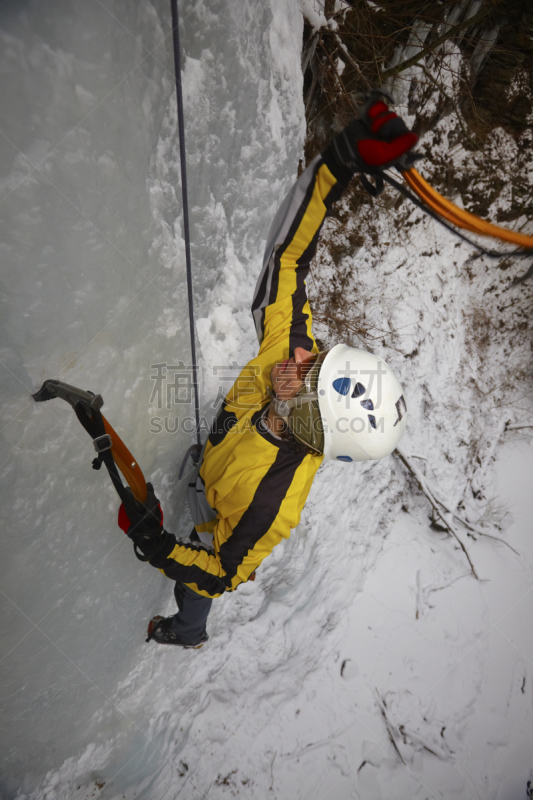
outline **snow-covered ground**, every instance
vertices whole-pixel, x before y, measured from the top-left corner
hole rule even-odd
[[[184,404],[160,409],[153,364],[188,365],[189,353],[169,7],[166,2],[57,1],[4,4],[0,12],[0,82],[9,112],[0,119],[2,288],[5,312],[2,336],[2,631],[1,796],[6,800],[245,798],[368,800],[411,797],[504,800],[522,797],[533,770],[532,501],[529,488],[533,454],[527,430],[502,433],[506,422],[533,419],[525,378],[531,359],[526,317],[529,287],[506,289],[523,264],[500,270],[404,205],[393,209],[387,196],[346,223],[328,222],[324,236],[338,242],[354,227],[361,231],[360,249],[334,262],[322,249],[309,289],[319,312],[336,292],[338,317],[349,321],[348,339],[374,348],[399,371],[407,388],[411,424],[403,448],[446,502],[495,541],[456,524],[481,580],[476,580],[455,540],[431,524],[429,503],[398,459],[355,467],[324,465],[317,476],[299,528],[262,566],[256,581],[215,602],[209,621],[210,642],[198,653],[144,645],[145,622],[154,612],[173,612],[172,584],[136,559],[115,524],[116,500],[105,476],[90,469],[90,447],[71,411],[58,401],[37,406],[27,397],[48,376],[102,392],[108,417],[131,447],[161,496],[169,529],[186,532],[188,520],[176,474],[189,436],[168,431]],[[270,219],[296,172],[304,137],[300,52],[303,22],[297,3],[206,0],[180,3],[198,336],[201,349],[203,413],[209,419],[217,391],[254,352],[255,336],[248,308]],[[425,175],[447,155],[452,124],[445,120],[420,146],[429,155]],[[524,155],[498,132],[493,139],[494,168],[487,182]],[[323,316],[315,330],[326,343],[334,334]],[[468,174],[469,159],[456,147],[454,163]],[[163,432],[154,434],[154,418],[163,419]],[[476,162],[476,182],[483,182],[483,165]]]

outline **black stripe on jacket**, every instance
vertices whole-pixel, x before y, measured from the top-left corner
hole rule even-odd
[[[235,527],[230,537],[220,548],[219,557],[226,574],[226,578],[229,582],[237,573],[237,569],[248,553],[267,532],[270,528],[278,515],[281,505],[289,489],[297,470],[304,458],[305,454],[296,454],[280,449],[275,460],[258,485],[252,501]]]
[[[219,445],[224,439],[227,434],[238,421],[238,419],[234,412],[227,409],[224,403],[213,423],[211,434],[210,432],[208,439],[213,446]]]
[[[307,328],[307,322],[309,315],[303,312],[303,308],[307,300],[307,294],[305,281],[309,270],[309,262],[306,254],[311,251],[310,259],[312,258],[316,249],[319,234],[318,232],[298,262],[303,262],[296,269],[296,289],[292,296],[292,319],[289,337],[289,356],[293,356],[296,347],[301,347],[308,351],[313,351],[314,340],[308,335]]]
[[[315,179],[311,181],[306,191],[304,199],[295,215],[282,245],[277,248],[274,255],[275,265],[274,277],[272,281],[270,295],[268,299],[268,305],[275,303],[277,298],[279,278],[281,268],[280,264],[282,256],[287,248],[292,242],[301,223],[306,213],[315,190],[316,176],[321,165],[320,161],[316,166],[314,174]]]
[[[262,306],[261,313],[261,322],[262,338],[264,338],[264,321],[266,309],[269,305],[275,303],[278,291],[280,270],[280,260],[282,255],[293,240],[296,233],[306,212],[315,189],[316,179],[316,175],[321,165],[320,160],[315,167],[314,174],[314,179],[310,181],[303,200],[292,222],[283,242],[272,253],[266,270],[264,274],[260,289],[257,293],[252,305],[252,313]],[[272,278],[270,293],[267,302],[263,305],[266,294],[266,288],[270,275]]]
[[[213,552],[202,544],[178,542],[173,534],[168,534],[169,540],[167,547],[149,562],[154,568],[162,569],[166,576],[170,579],[184,583],[196,583],[199,589],[213,595],[224,593],[231,583],[226,577],[219,577],[206,572],[197,566],[193,565],[186,566],[181,564],[169,557],[176,544],[189,550]]]
[[[292,356],[296,347],[301,347],[309,351],[313,348],[314,340],[307,334],[307,322],[309,315],[303,312],[303,308],[308,298],[305,281],[309,271],[311,262],[315,255],[323,225],[323,221],[305,250],[297,261],[296,274],[296,289],[292,296],[292,319],[289,340],[289,354]],[[332,188],[323,202],[326,208],[326,217],[330,211],[334,202],[340,199],[353,173],[344,173],[337,175],[333,173],[339,182]],[[310,197],[306,196],[306,202],[305,211],[310,201]],[[314,190],[315,182],[310,186]],[[293,237],[295,231],[291,231]]]

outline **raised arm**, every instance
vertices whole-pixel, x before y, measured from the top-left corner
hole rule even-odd
[[[276,357],[280,357],[279,350],[283,350],[285,356],[292,356],[297,346],[309,351],[316,348],[311,329],[311,313],[308,302],[305,282],[312,259],[315,253],[322,224],[334,201],[340,198],[354,172],[379,173],[380,169],[393,165],[413,147],[418,138],[405,124],[379,97],[383,96],[393,99],[382,90],[372,90],[358,118],[336,136],[323,154],[316,157],[302,174],[285,199],[275,218],[269,233],[261,272],[257,284],[252,306],[252,311],[261,351],[276,347]]]
[[[334,201],[340,198],[354,171],[336,163],[327,149],[325,153],[315,158],[294,185],[278,211],[269,232],[262,270],[257,283],[252,306],[252,311],[261,351],[275,347],[287,351],[287,355],[293,355],[295,347],[301,347],[310,351],[316,347],[311,329],[312,318],[306,291],[306,278],[316,249],[321,228],[327,213]]]

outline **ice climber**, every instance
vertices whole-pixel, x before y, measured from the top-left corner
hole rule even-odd
[[[206,622],[213,599],[255,578],[255,571],[276,545],[290,536],[291,529],[298,525],[312,482],[323,459],[353,462],[384,458],[393,451],[405,430],[407,409],[402,388],[391,368],[377,355],[339,343],[327,352],[319,352],[312,333],[312,319],[306,291],[306,279],[326,214],[356,173],[390,165],[412,148],[418,139],[383,101],[374,99],[361,116],[334,138],[325,152],[314,159],[298,179],[276,215],[269,234],[262,268],[251,307],[259,342],[259,353],[243,370],[223,402],[204,448],[196,480],[189,485],[189,503],[195,527],[190,537],[179,541],[162,527],[162,510],[150,484],[147,503],[149,512],[140,523],[131,526],[122,505],[118,523],[133,541],[137,555],[174,581],[179,612],[173,616],[152,618],[148,637],[159,643],[198,649],[207,639]]]

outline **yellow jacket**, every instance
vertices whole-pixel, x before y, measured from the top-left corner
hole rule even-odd
[[[246,581],[279,542],[289,537],[291,529],[297,526],[314,477],[322,461],[321,456],[293,452],[289,444],[273,436],[262,420],[269,403],[270,373],[274,364],[292,356],[297,346],[318,352],[311,328],[312,318],[307,296],[305,280],[316,249],[320,230],[329,207],[340,195],[351,175],[333,175],[340,170],[327,153],[314,160],[299,178],[277,213],[269,235],[261,274],[257,283],[252,309],[260,346],[258,355],[243,370],[222,404],[205,447],[197,481],[190,485],[191,508],[198,533],[213,533],[213,546],[191,542],[170,542],[167,549],[150,562],[168,577],[185,583],[193,590],[207,597],[216,597]]]

